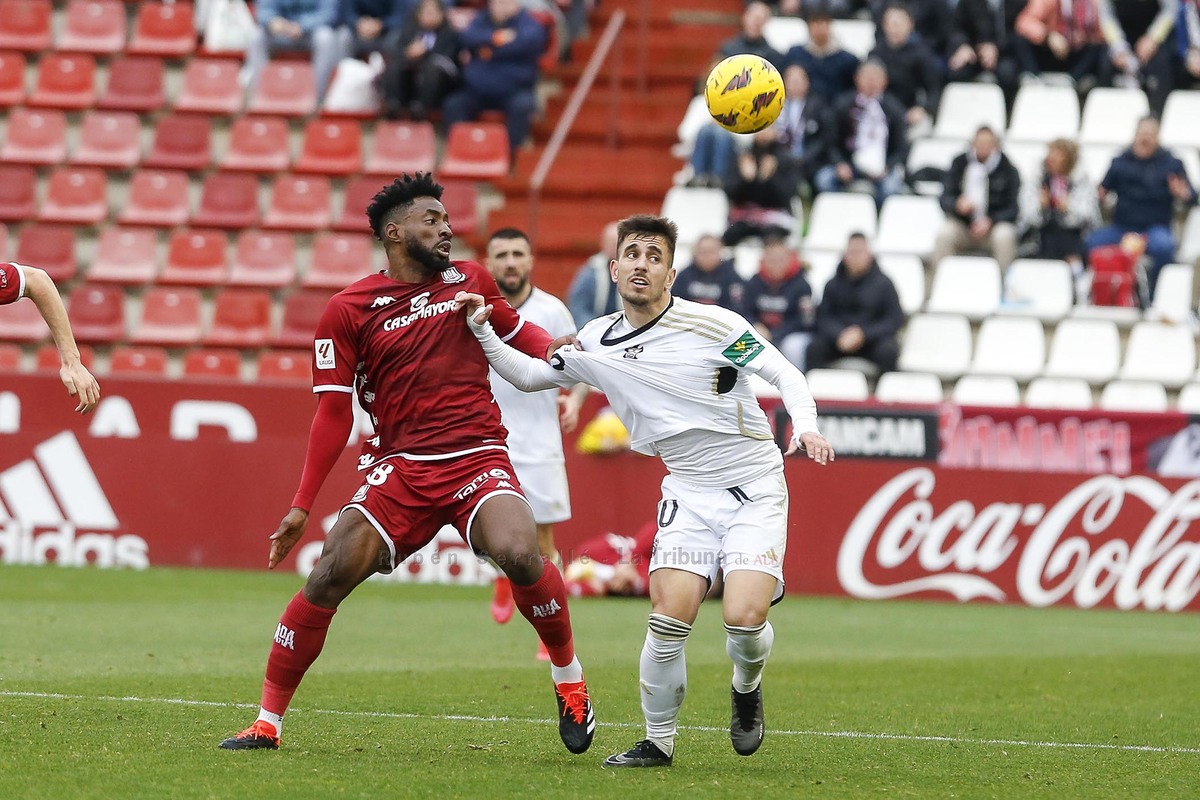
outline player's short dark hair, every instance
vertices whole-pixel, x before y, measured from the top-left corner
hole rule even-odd
[[[669,254],[673,265],[678,232],[678,228],[675,223],[668,218],[646,214],[642,214],[625,218],[618,223],[617,235],[619,247],[630,234],[644,234],[661,236],[667,241]]]
[[[435,181],[431,173],[419,172],[414,174],[404,174],[380,190],[373,198],[366,211],[370,226],[377,238],[383,239],[383,226],[393,211],[407,207],[419,197],[431,197],[440,201],[445,188]]]
[[[493,241],[501,239],[507,240],[514,239],[521,239],[530,244],[531,244],[530,238],[523,230],[513,227],[502,227],[492,232],[486,243],[488,247]]]

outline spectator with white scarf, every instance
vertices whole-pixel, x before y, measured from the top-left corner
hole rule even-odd
[[[1019,210],[1020,176],[1016,168],[1000,150],[995,132],[986,125],[978,129],[969,150],[955,158],[945,176],[941,204],[947,216],[936,242],[932,263],[936,265],[945,256],[971,249],[983,249],[996,258],[1001,268],[1005,268],[1014,260],[1017,240],[1016,226]]]

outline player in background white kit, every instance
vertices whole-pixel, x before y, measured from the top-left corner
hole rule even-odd
[[[650,569],[651,614],[639,666],[641,702],[646,722],[646,739],[603,762],[612,767],[668,766],[673,760],[678,715],[686,689],[685,644],[710,581],[719,568],[724,570],[723,616],[727,633],[727,652],[733,662],[730,735],[735,752],[748,756],[758,749],[764,734],[761,676],[775,636],[766,616],[770,605],[782,596],[788,501],[782,458],[765,415],[749,387],[744,373],[756,373],[777,387],[794,426],[787,455],[802,449],[821,466],[834,458],[833,449],[816,428],[816,407],[803,375],[769,343],[759,340],[749,322],[733,311],[671,298],[676,226],[662,217],[636,216],[620,222],[618,250],[610,268],[625,310],[590,322],[578,334],[578,346],[561,347],[547,363],[530,358],[503,344],[485,321],[490,314],[479,295],[462,293],[456,298],[495,369],[509,381],[527,391],[584,382],[604,392],[631,434],[633,451],[661,456],[670,473],[663,481]]]
[[[534,393],[521,392],[493,371],[489,372],[492,390],[502,413],[502,422],[508,430],[507,442],[510,459],[533,510],[540,552],[562,568],[561,559],[554,543],[553,524],[570,520],[571,510],[561,432],[572,432],[577,424],[580,407],[588,391],[586,385],[578,385],[565,395],[556,388]],[[494,231],[487,243],[485,265],[496,280],[502,294],[522,317],[540,326],[556,338],[575,334],[576,328],[570,312],[560,300],[534,286],[530,279],[533,263],[531,244],[526,234],[515,228],[505,228]],[[491,613],[498,623],[506,623],[513,616],[514,604],[509,579],[501,574],[496,581]],[[538,659],[547,661],[550,657],[539,641]]]

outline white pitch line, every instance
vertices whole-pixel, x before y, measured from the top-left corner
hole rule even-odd
[[[891,741],[1084,750],[1098,750],[1192,755],[1200,755],[1200,748],[1092,743],[967,738],[963,737],[846,731],[822,731],[767,729],[770,735]],[[403,712],[354,711],[326,709],[305,709],[291,708],[289,714],[304,713],[354,717],[543,725],[553,725],[557,720],[498,716],[456,715],[433,715]],[[93,696],[57,693],[13,691],[0,691],[0,697],[169,704],[174,705],[245,709],[258,709],[257,704],[197,700],[178,698],[146,698],[134,696]],[[679,730],[728,734],[727,727],[680,725]],[[598,722],[599,727],[638,729],[644,727],[639,723]]]

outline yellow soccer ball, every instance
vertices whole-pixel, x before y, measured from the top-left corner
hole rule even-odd
[[[705,85],[705,98],[708,109],[714,120],[722,127],[732,132],[744,134],[760,131],[775,121],[782,111],[785,95],[783,80],[778,70],[767,60],[753,54],[738,54],[724,59],[711,70]]]

